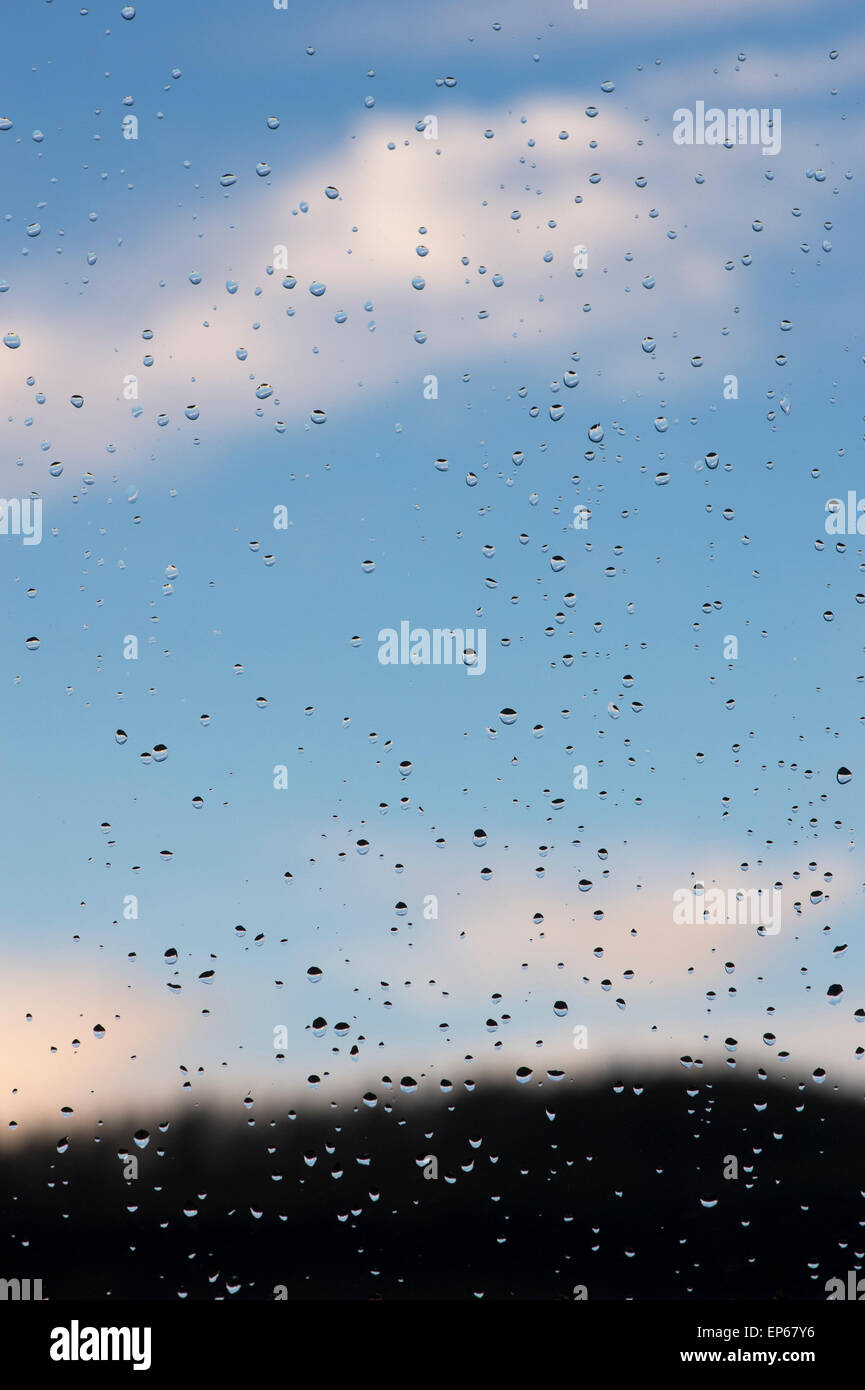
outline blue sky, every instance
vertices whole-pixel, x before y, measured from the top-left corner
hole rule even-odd
[[[76,5],[15,6],[3,66],[2,325],[22,346],[2,351],[4,496],[43,498],[43,543],[0,536],[6,748],[3,1038],[21,1065],[7,1085],[8,1120],[51,1124],[58,1108],[176,1102],[180,1064],[195,1070],[194,1099],[304,1096],[308,1074],[327,1075],[323,1093],[355,1097],[384,1073],[458,1077],[471,1068],[668,1066],[684,1053],[723,1066],[725,1036],[739,1038],[739,1065],[855,1085],[860,949],[852,938],[863,891],[857,851],[864,578],[860,537],[825,534],[825,502],[856,487],[861,464],[861,43],[852,6],[556,6],[526,15],[518,5],[333,7],[139,4],[128,22],[117,5]],[[771,941],[741,927],[673,929],[669,899],[694,876],[726,886],[784,886],[785,926]],[[695,103],[782,109],[782,152],[675,146],[672,111]],[[486,628],[487,672],[381,666],[377,634],[406,618],[413,626]],[[585,1058],[569,1042],[576,1023],[591,1029]],[[285,1063],[274,1062],[275,1026],[290,1033]],[[125,635],[139,637],[139,660],[123,660]],[[140,917],[122,920],[123,897],[135,893]],[[428,113],[439,121],[434,141],[415,128]],[[283,245],[295,286],[272,266]],[[589,768],[589,788],[571,786],[575,763]],[[592,510],[585,532],[569,524],[581,504]],[[423,920],[426,894],[439,897],[439,918]],[[138,140],[121,136],[128,113],[139,117]],[[582,276],[571,265],[576,244],[589,249]],[[727,634],[739,638],[738,660],[722,658]]]

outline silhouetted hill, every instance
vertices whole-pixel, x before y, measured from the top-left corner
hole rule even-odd
[[[722,1078],[656,1081],[643,1088],[565,1083],[479,1087],[434,1098],[397,1094],[370,1107],[300,1113],[294,1118],[245,1114],[236,1124],[211,1116],[171,1123],[163,1134],[153,1122],[148,1147],[137,1150],[130,1129],[99,1128],[99,1143],[74,1140],[63,1154],[47,1143],[0,1156],[0,1276],[42,1278],[45,1296],[63,1298],[167,1299],[228,1297],[267,1300],[283,1285],[289,1299],[570,1298],[579,1284],[595,1299],[825,1299],[825,1280],[846,1274],[863,1248],[865,1113],[861,1104],[819,1093]],[[139,1157],[139,1178],[124,1182],[120,1148]],[[440,1177],[427,1180],[417,1159],[435,1154]],[[738,1158],[738,1180],[722,1177],[727,1155]]]

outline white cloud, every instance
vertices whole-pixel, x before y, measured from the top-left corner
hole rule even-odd
[[[717,345],[731,285],[722,265],[749,235],[750,211],[743,211],[743,191],[760,192],[767,162],[756,149],[698,151],[672,145],[672,120],[661,129],[610,105],[594,120],[585,117],[586,99],[549,97],[491,112],[451,107],[442,113],[437,140],[424,140],[409,113],[391,113],[357,140],[346,139],[312,166],[273,173],[270,187],[251,176],[225,199],[219,188],[193,222],[179,210],[156,229],[146,226],[92,277],[93,286],[68,310],[49,284],[41,305],[2,305],[23,343],[19,350],[0,349],[0,384],[11,416],[10,445],[29,460],[39,437],[52,442],[44,467],[55,457],[77,470],[123,471],[132,459],[157,469],[180,436],[208,440],[270,428],[279,417],[293,428],[307,423],[314,407],[344,420],[356,406],[399,383],[420,395],[424,374],[462,371],[485,359],[506,360],[513,375],[561,376],[579,349],[581,376],[601,374],[607,390],[621,395],[648,385],[658,369],[638,349],[646,331],[665,341],[684,326],[698,352]],[[278,245],[285,245],[296,289],[282,288],[283,271],[265,274]],[[769,217],[759,243],[762,256],[788,233]],[[140,420],[122,390],[130,373],[138,378]],[[577,279],[572,264],[576,246],[588,248],[588,269]],[[265,381],[275,389],[257,419],[255,388]],[[668,381],[687,368],[685,350],[665,366]],[[3,487],[34,479],[7,465]],[[738,296],[759,293],[759,279],[736,285]],[[324,195],[324,169],[341,196],[333,202]],[[46,392],[47,405],[33,408],[33,389]],[[191,403],[201,410],[198,423],[183,418]],[[328,287],[320,299],[308,292],[314,280]],[[75,391],[86,397],[80,412],[68,403]],[[706,169],[706,188],[694,184],[696,169]],[[428,334],[425,347],[413,341],[416,329]],[[154,423],[162,411],[170,418],[165,430]],[[238,281],[237,294],[226,293],[226,279]],[[645,275],[655,276],[655,289],[642,287]],[[414,276],[424,277],[425,289],[411,288]]]

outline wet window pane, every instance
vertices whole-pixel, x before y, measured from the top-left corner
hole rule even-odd
[[[854,1298],[862,1264],[861,802],[865,599],[861,288],[861,40],[847,5],[552,4],[240,3],[56,3],[12,5],[4,48],[0,312],[3,845],[0,1294],[4,1300],[806,1300]]]

